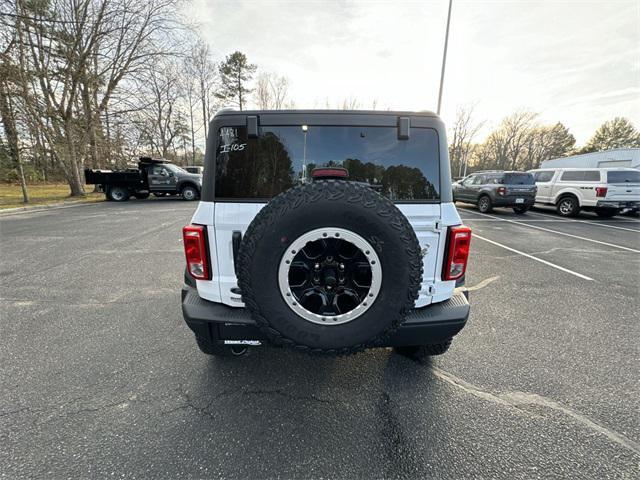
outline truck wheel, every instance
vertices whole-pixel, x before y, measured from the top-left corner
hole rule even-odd
[[[141,192],[135,192],[134,195],[136,198],[137,199],[147,199],[150,195],[151,194],[147,191],[143,191]]]
[[[578,215],[580,208],[577,198],[573,196],[565,196],[560,199],[556,205],[556,209],[559,215],[566,217],[573,217]]]
[[[393,203],[369,188],[353,182],[323,180],[295,187],[276,197],[261,210],[252,222],[243,237],[238,257],[238,282],[244,302],[263,333],[274,343],[310,352],[348,354],[379,344],[397,329],[417,299],[422,279],[422,261],[418,240],[409,222]]]
[[[198,196],[198,190],[194,187],[190,185],[186,185],[188,186],[183,187],[181,191],[181,194],[184,199],[188,201],[192,201],[197,200]]]
[[[131,195],[128,189],[121,187],[117,186],[113,186],[108,189],[107,194],[110,200],[118,202],[128,201]]]
[[[478,203],[478,210],[482,213],[487,213],[491,211],[492,209],[492,203],[490,197],[486,195],[483,195],[479,198]]]
[[[452,338],[441,343],[428,345],[414,346],[408,346],[394,347],[394,351],[399,354],[418,361],[426,359],[428,357],[444,354],[449,348],[452,342]]]
[[[209,355],[231,357],[236,357],[244,355],[248,352],[248,347],[245,345],[222,345],[201,337],[196,336],[196,342],[201,352]]]
[[[595,212],[598,217],[605,218],[610,218],[614,216],[619,214],[619,210],[615,208],[598,208],[594,210],[596,211]]]

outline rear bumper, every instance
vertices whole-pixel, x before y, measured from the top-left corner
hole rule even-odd
[[[505,197],[497,196],[492,198],[492,202],[493,206],[502,207],[510,207],[523,206],[530,207],[534,205],[535,201],[535,197],[531,197],[522,195],[524,196],[511,196]],[[517,203],[517,199],[522,199],[525,201],[521,203]]]
[[[230,307],[220,303],[210,302],[199,297],[196,289],[188,285],[184,285],[182,291],[182,309],[185,322],[196,335],[215,341],[264,341],[265,338],[250,315],[247,309]],[[412,310],[405,321],[388,341],[380,346],[426,345],[440,342],[457,334],[466,324],[470,309],[467,290],[458,289],[449,300]]]
[[[606,200],[599,200],[596,205],[597,208],[606,208],[629,209],[636,210],[640,209],[640,201],[628,201]]]

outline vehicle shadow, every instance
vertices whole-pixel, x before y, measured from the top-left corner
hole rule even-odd
[[[430,363],[417,363],[383,348],[347,357],[314,356],[279,348],[263,347],[244,358],[211,358],[185,396],[187,420],[183,424],[194,443],[209,444],[209,449],[202,450],[203,460],[212,458],[212,449],[225,455],[225,460],[235,459],[233,472],[225,469],[226,461],[219,465],[222,476],[272,477],[276,473],[285,478],[307,476],[335,476],[366,477],[412,477],[425,470],[434,447],[431,441],[415,442],[416,438],[430,438],[430,431],[447,432],[446,419],[439,411],[442,385],[438,383],[430,368]],[[247,452],[259,452],[258,456],[247,458]],[[209,442],[213,435],[216,439],[215,446]]]

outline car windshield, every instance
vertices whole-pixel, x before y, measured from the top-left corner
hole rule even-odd
[[[392,200],[399,201],[431,201],[439,199],[439,149],[437,132],[430,128],[411,128],[409,139],[399,139],[397,127],[323,126],[299,126],[263,126],[258,138],[248,138],[246,127],[224,127],[219,130],[215,180],[215,197],[225,199],[268,199],[296,185],[313,181],[315,169],[331,167],[346,169],[349,180],[367,184]]]
[[[607,183],[640,183],[640,171],[626,170],[621,171],[611,171],[607,172]]]
[[[507,185],[534,185],[535,183],[533,175],[529,173],[523,172],[522,173],[518,172],[512,172],[510,173],[505,173],[503,183]]]

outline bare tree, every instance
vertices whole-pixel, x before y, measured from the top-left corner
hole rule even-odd
[[[161,64],[151,65],[145,73],[140,72],[138,96],[142,102],[136,116],[136,122],[143,138],[152,152],[166,158],[169,152],[175,149],[174,142],[183,128],[185,122],[180,116],[180,109],[183,91],[181,85],[181,78],[178,67],[172,61],[166,61]]]
[[[563,124],[559,122],[554,125],[550,126],[537,125],[530,130],[525,143],[525,151],[519,160],[517,168],[527,170],[538,167],[542,161],[563,156],[572,151],[575,144],[575,138]]]
[[[474,147],[473,142],[475,137],[484,124],[484,122],[478,122],[474,120],[474,106],[468,106],[458,108],[450,136],[449,152],[451,165],[451,170],[454,175],[463,176],[466,171],[466,166]]]
[[[258,76],[255,93],[256,95],[256,102],[259,109],[272,109],[277,110],[291,107],[293,103],[289,98],[289,80],[284,76],[280,76],[271,72],[263,72]]]
[[[188,112],[190,136],[191,164],[195,166],[195,126],[196,108],[199,100],[198,91],[198,80],[193,74],[195,70],[192,63],[192,59],[188,57],[184,60],[183,70],[181,76],[181,82]],[[206,119],[203,123],[206,132]]]
[[[17,74],[17,68],[11,57],[12,53],[16,50],[16,40],[14,31],[7,30],[3,29],[0,41],[0,117],[7,142],[7,150],[12,167],[16,170],[20,181],[24,203],[29,203],[29,198],[22,161],[18,131],[16,118],[17,114],[17,107],[12,99],[17,98],[17,94],[11,91],[14,85]]]
[[[544,160],[561,156],[570,152],[575,144],[575,138],[571,135],[566,127],[560,123],[550,126],[545,126],[536,121],[537,114],[527,111],[518,111],[504,119],[498,128],[489,135],[483,144],[477,146],[473,153],[473,159],[474,169],[524,170],[536,167]]]
[[[21,155],[17,128],[15,118],[15,110],[11,102],[11,98],[9,94],[9,83],[6,79],[8,74],[4,69],[0,69],[0,117],[7,138],[8,150],[10,158],[17,171],[21,186],[24,203],[29,203],[29,199],[23,167],[21,159]]]
[[[217,88],[218,76],[217,66],[213,60],[208,44],[199,38],[187,61],[191,64],[188,70],[194,77],[198,86],[201,106],[202,123],[204,130],[204,137],[206,140],[209,119],[213,112],[215,106],[213,102]]]
[[[39,132],[66,177],[73,195],[84,195],[81,171],[88,156],[93,164],[99,163],[99,147],[104,134],[101,119],[106,113],[110,100],[123,80],[153,58],[167,54],[164,42],[176,22],[169,12],[174,10],[177,0],[152,0],[148,2],[138,2],[134,0],[52,0],[48,2],[31,2],[16,0],[14,22],[18,48],[15,60],[20,69],[16,82],[28,121],[33,129]]]
[[[527,142],[537,114],[527,111],[518,111],[504,119],[498,129],[492,132],[487,138],[483,145],[481,153],[482,163],[487,163],[481,168],[491,168],[508,170],[515,169],[521,157],[526,151]]]
[[[340,107],[339,105],[339,109],[344,110],[355,110],[359,108],[360,104],[360,102],[354,97],[345,97],[342,101]]]

